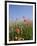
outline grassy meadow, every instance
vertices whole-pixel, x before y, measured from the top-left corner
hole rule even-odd
[[[32,24],[33,26],[32,21],[33,20],[22,20],[24,21],[18,20],[20,21],[17,20],[15,21],[11,21],[9,24],[9,41],[15,41],[28,40],[32,40],[33,38],[33,29]]]

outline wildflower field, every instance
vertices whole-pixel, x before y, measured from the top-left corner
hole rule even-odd
[[[11,22],[9,25],[9,41],[15,41],[28,40],[32,40],[33,38],[33,30],[32,21],[30,20],[31,21],[25,20],[23,21],[18,21],[20,22],[14,21],[16,22]]]

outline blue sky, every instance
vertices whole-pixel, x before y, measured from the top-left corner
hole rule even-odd
[[[27,18],[32,19],[33,13],[33,7],[31,6],[23,5],[19,6],[21,5],[9,5],[9,14],[10,20],[16,20],[16,18],[20,19],[21,18],[24,16],[25,17],[29,17]]]

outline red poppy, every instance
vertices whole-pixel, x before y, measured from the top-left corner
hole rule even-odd
[[[20,31],[19,28],[16,28],[16,32],[19,32]]]

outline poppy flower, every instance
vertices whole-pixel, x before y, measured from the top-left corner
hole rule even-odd
[[[18,32],[19,34],[20,30],[19,28],[18,28],[16,28],[16,32]]]

